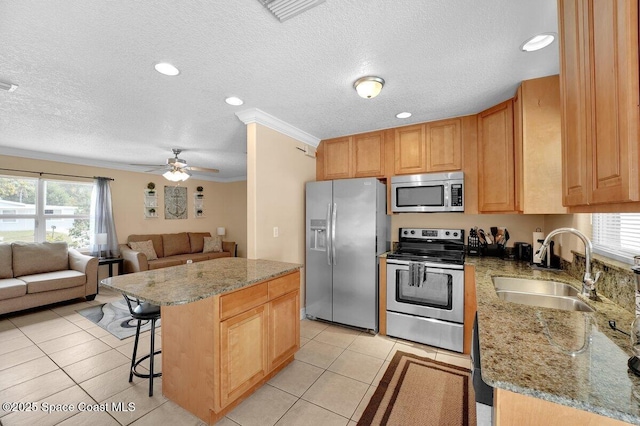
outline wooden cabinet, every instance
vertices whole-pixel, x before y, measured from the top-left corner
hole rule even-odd
[[[494,394],[494,424],[498,426],[515,424],[537,426],[555,425],[574,426],[596,425],[601,426],[622,426],[630,424],[612,418],[543,400],[529,396],[508,391],[495,387]]]
[[[515,212],[514,149],[513,112],[513,101],[509,100],[493,107],[479,114],[478,119],[478,185],[479,211],[484,213],[489,212]]]
[[[461,119],[456,118],[395,129],[395,175],[461,170],[462,166],[462,138]]]
[[[384,132],[373,132],[369,133],[356,135],[352,136],[353,142],[353,177],[382,177],[385,173],[385,143]]]
[[[427,171],[426,162],[425,135],[425,129],[424,125],[415,125],[413,126],[408,126],[395,129],[395,174],[404,174],[423,173]]]
[[[559,75],[555,75],[523,81],[514,100],[514,116],[515,210],[528,214],[559,214],[566,213],[566,209],[562,204],[562,153]]]
[[[269,307],[269,320],[268,335],[269,347],[268,362],[270,371],[288,358],[294,355],[299,346],[300,326],[300,304],[298,291],[294,291],[286,294],[270,302]]]
[[[462,138],[461,119],[452,119],[425,124],[426,136],[425,140],[426,146],[426,168],[427,172],[434,172],[458,170],[462,170]]]
[[[638,2],[622,0],[558,0],[559,20],[563,147],[563,201],[566,206],[579,206],[640,201],[638,175],[639,78],[638,65]]]
[[[324,164],[324,179],[328,180],[348,178],[353,177],[351,169],[352,163],[352,141],[351,137],[344,137],[340,138],[322,141],[323,146]]]
[[[163,394],[207,423],[213,424],[289,363],[300,346],[300,271],[292,273],[230,292],[183,305],[162,306],[163,370]]]
[[[221,405],[225,406],[236,399],[266,376],[269,369],[268,363],[267,344],[269,337],[268,316],[267,305],[262,305],[251,310],[235,316],[220,323],[220,361],[221,365],[220,388]]]
[[[366,177],[383,177],[385,173],[385,131],[379,131],[327,140],[322,141],[320,146],[316,164],[317,168],[317,180],[325,180]]]

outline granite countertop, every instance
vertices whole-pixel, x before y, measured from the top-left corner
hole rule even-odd
[[[494,387],[531,396],[635,424],[640,424],[640,378],[628,371],[627,361],[631,354],[629,337],[609,327],[608,320],[615,320],[617,327],[628,332],[635,316],[602,296],[596,301],[580,298],[596,310],[592,313],[563,311],[505,302],[497,297],[492,280],[492,276],[504,276],[553,280],[567,283],[581,289],[582,283],[564,272],[533,270],[528,263],[502,260],[495,258],[468,258],[466,263],[475,265],[480,352],[483,381]]]
[[[303,265],[267,260],[254,260],[232,257],[211,260],[135,273],[116,276],[101,280],[102,285],[157,305],[177,305],[193,302],[219,294],[228,292],[298,270]]]

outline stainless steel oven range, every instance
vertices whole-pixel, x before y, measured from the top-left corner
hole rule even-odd
[[[397,249],[387,255],[387,335],[459,352],[463,352],[464,295],[464,229],[430,229],[400,228]]]

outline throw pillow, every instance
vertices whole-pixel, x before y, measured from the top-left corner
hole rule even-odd
[[[216,252],[222,252],[222,240],[220,236],[215,236],[217,237],[204,237],[204,242],[203,253]]]
[[[159,259],[155,251],[152,241],[148,240],[149,241],[134,242],[130,242],[129,245],[132,250],[140,252],[144,254],[147,258],[147,260],[152,260]]]

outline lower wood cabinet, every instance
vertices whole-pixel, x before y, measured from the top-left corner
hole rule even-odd
[[[200,418],[206,423],[213,424],[289,363],[300,346],[300,271],[292,273],[227,293],[184,305],[162,306],[163,372],[163,395]]]
[[[220,379],[221,397],[221,405],[225,406],[236,399],[266,376],[269,369],[267,344],[269,339],[268,333],[269,329],[268,305],[263,305],[233,317],[220,323],[220,349],[221,375]]]

